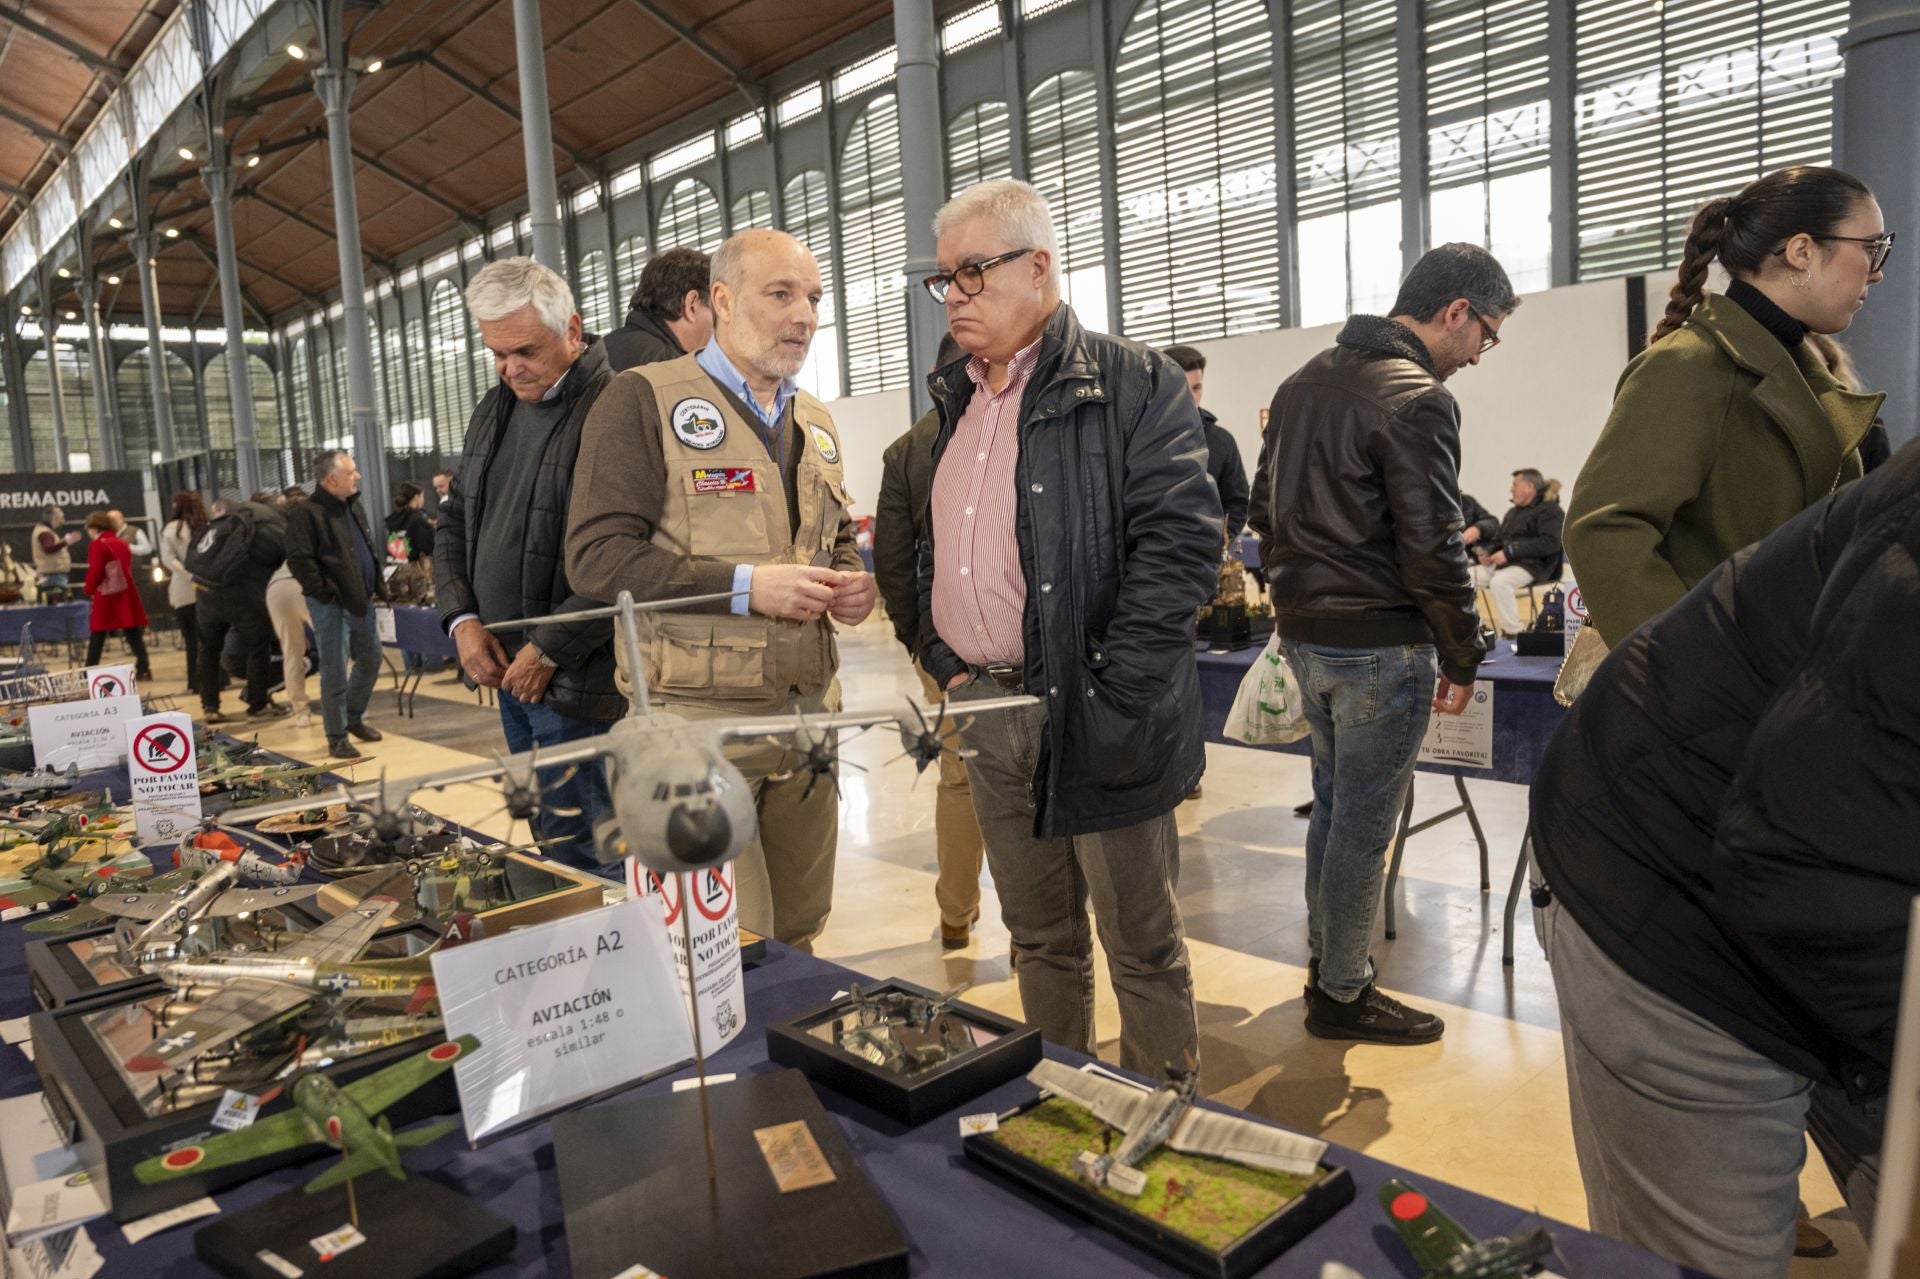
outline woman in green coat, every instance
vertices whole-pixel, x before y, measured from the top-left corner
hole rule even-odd
[[[1885,396],[1857,394],[1838,383],[1805,335],[1843,332],[1880,278],[1894,238],[1866,184],[1837,169],[1805,166],[1769,173],[1733,197],[1712,199],[1695,214],[1666,313],[1647,348],[1626,367],[1607,425],[1578,477],[1564,541],[1592,623],[1610,646],[1677,602],[1715,566],[1862,472],[1856,451]],[[1706,295],[1707,267],[1717,257],[1733,281],[1724,295]]]

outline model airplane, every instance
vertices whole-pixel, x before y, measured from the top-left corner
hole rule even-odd
[[[885,991],[870,995],[852,983],[848,992],[858,1022],[840,1036],[840,1046],[875,1065],[901,1073],[912,1073],[939,1065],[975,1046],[963,1020],[948,1015],[949,1006],[969,985],[964,982],[936,998],[927,998],[901,991]]]
[[[757,832],[757,811],[753,790],[723,752],[729,742],[779,737],[807,756],[839,731],[890,725],[898,730],[904,753],[922,771],[946,753],[944,706],[932,716],[910,701],[891,709],[812,716],[739,717],[692,722],[651,707],[644,680],[632,680],[632,712],[599,737],[391,782],[386,780],[337,789],[340,801],[372,807],[375,838],[398,837],[405,798],[414,791],[507,777],[510,783],[509,805],[532,812],[542,795],[529,781],[541,770],[605,761],[615,818],[597,839],[599,856],[608,863],[631,855],[659,875],[717,866],[740,855]],[[733,598],[728,594],[637,604],[623,591],[618,606],[498,624],[494,629],[532,627],[550,622],[615,617],[629,670],[642,671],[636,614]],[[233,821],[250,823],[300,809],[303,800],[247,807],[230,815]],[[1021,696],[967,703],[968,717],[1034,705],[1036,698]]]
[[[63,771],[50,766],[0,775],[0,803],[10,803],[42,800],[69,792],[77,785],[81,773],[76,760]]]
[[[1162,1145],[1181,1153],[1218,1158],[1246,1165],[1302,1175],[1314,1174],[1327,1148],[1326,1142],[1293,1134],[1261,1122],[1201,1108],[1194,1102],[1198,1076],[1189,1072],[1180,1083],[1169,1083],[1151,1091],[1044,1059],[1026,1076],[1031,1082],[1093,1113],[1096,1118],[1126,1135],[1118,1150],[1106,1155],[1084,1152],[1075,1159],[1079,1172],[1092,1183],[1128,1195],[1138,1195],[1146,1188],[1146,1175],[1136,1166]]]
[[[49,847],[39,858],[21,870],[22,885],[0,896],[0,910],[31,912],[91,898],[119,888],[120,883],[133,876],[118,865],[116,860],[133,846],[123,841],[67,838]]]
[[[80,900],[69,909],[57,914],[44,915],[23,925],[23,931],[43,935],[66,935],[95,926],[114,917],[98,908],[95,899]],[[191,884],[201,872],[195,870],[178,870],[146,879],[135,879],[122,876],[110,886],[115,896],[130,893],[166,894],[183,885]]]
[[[89,801],[41,804],[32,811],[33,815],[0,822],[0,834],[5,834],[4,845],[37,844],[50,849],[61,841],[118,833],[120,825],[120,816],[110,790],[106,790]]]
[[[193,882],[181,885],[166,893],[100,894],[92,903],[97,911],[126,920],[146,923],[145,929],[121,939],[122,954],[129,957],[143,955],[166,934],[185,932],[202,919],[247,915],[262,910],[280,908],[319,894],[323,885],[244,888],[234,886],[240,874],[239,863],[222,861]]]
[[[1534,1274],[1555,1251],[1554,1241],[1544,1228],[1535,1227],[1506,1236],[1477,1239],[1410,1184],[1395,1177],[1382,1184],[1380,1202],[1401,1239],[1421,1269],[1422,1279],[1513,1279]]]
[[[223,864],[233,864],[240,880],[264,886],[290,885],[299,881],[307,858],[297,849],[289,852],[285,861],[270,861],[240,844],[220,830],[206,830],[177,846],[173,855],[174,864],[183,869],[211,870]]]
[[[240,1128],[141,1162],[133,1169],[138,1180],[150,1184],[248,1161],[308,1145],[323,1144],[341,1152],[341,1162],[307,1183],[305,1190],[311,1194],[378,1170],[404,1181],[401,1152],[431,1143],[458,1126],[458,1120],[442,1121],[396,1135],[382,1113],[475,1050],[480,1042],[469,1034],[437,1046],[341,1087],[319,1072],[301,1074],[291,1084],[293,1107]]]

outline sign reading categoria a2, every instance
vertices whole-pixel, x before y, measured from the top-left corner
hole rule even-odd
[[[201,813],[200,797],[192,719],[187,713],[167,712],[136,718],[124,726],[128,767],[138,834],[143,843],[177,842],[193,829]]]
[[[631,899],[622,903],[433,954],[433,970],[448,1037],[474,1034],[482,1046],[456,1063],[455,1072],[469,1139],[476,1140],[541,1114],[691,1060],[691,1032],[657,902]]]

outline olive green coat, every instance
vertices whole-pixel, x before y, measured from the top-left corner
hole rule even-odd
[[[1677,602],[1709,571],[1739,549],[1760,539],[1861,471],[1857,450],[1885,396],[1844,390],[1806,342],[1790,350],[1736,303],[1711,294],[1696,308],[1684,326],[1629,362],[1607,423],[1577,480],[1565,532],[1566,551],[1591,619],[1610,646]]]

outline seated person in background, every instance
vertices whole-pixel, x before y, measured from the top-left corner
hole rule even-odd
[[[1461,498],[1463,521],[1462,541],[1469,547],[1469,555],[1473,553],[1471,548],[1483,542],[1490,542],[1498,531],[1499,521],[1470,494],[1462,493]]]
[[[1490,594],[1498,632],[1505,639],[1522,630],[1515,593],[1536,583],[1554,580],[1562,568],[1564,512],[1558,500],[1559,482],[1546,480],[1538,470],[1529,468],[1514,472],[1510,492],[1514,504],[1491,537],[1467,539],[1477,562],[1471,570],[1474,587]]]

